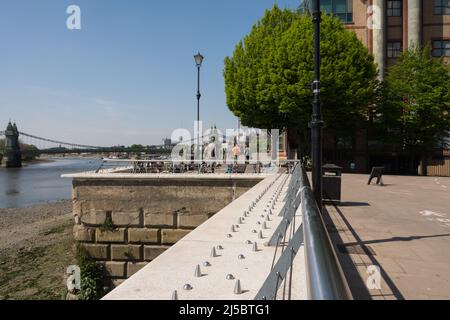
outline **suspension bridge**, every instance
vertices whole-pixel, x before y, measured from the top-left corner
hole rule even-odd
[[[128,157],[132,154],[139,153],[143,153],[156,155],[167,154],[172,150],[173,144],[169,146],[166,143],[158,145],[132,147],[120,146],[98,146],[64,141],[43,137],[25,132],[19,131],[15,123],[9,122],[5,131],[0,131],[0,140],[4,136],[4,145],[0,147],[0,162],[3,167],[14,168],[22,166],[22,159],[33,159],[38,156],[43,155],[56,155],[60,154],[64,155],[75,154],[101,154],[107,157],[113,156],[111,154]],[[197,155],[212,152],[224,152],[228,148],[223,145],[230,146],[239,142],[241,138],[246,138],[246,145],[250,144],[251,136],[241,135],[238,129],[238,134],[224,135],[215,127],[211,127],[211,131],[203,134],[191,139],[180,137],[178,145],[179,149],[173,151],[177,151],[187,157],[191,153]],[[277,145],[276,142],[279,138],[278,133],[270,133],[254,132],[260,144],[271,140],[273,145]],[[211,149],[211,144],[215,145]]]
[[[22,145],[28,145],[36,147],[37,151],[41,153],[45,153],[50,152],[55,153],[62,153],[70,151],[87,152],[96,152],[113,149],[115,147],[98,146],[88,145],[70,142],[66,142],[48,138],[42,137],[35,135],[19,131],[15,132],[11,129],[12,137],[17,136],[18,142]],[[0,139],[4,137],[7,141],[9,136],[8,134],[9,130],[4,131],[0,131]]]
[[[23,145],[35,146],[39,153],[51,154],[70,153],[70,152],[79,153],[126,152],[126,146],[99,146],[83,144],[72,142],[66,142],[50,138],[42,137],[32,134],[19,131],[15,125],[11,125],[10,130],[0,131],[0,140],[8,137],[7,133],[10,131],[10,137],[17,136],[18,142]],[[236,143],[235,136],[227,137],[221,133],[214,133],[207,134],[187,140],[180,140],[180,145],[192,145],[196,140],[200,139],[205,142],[209,141],[211,137],[215,137],[219,140],[225,143],[227,142]],[[151,145],[147,147],[150,149],[159,149],[167,145],[161,144],[159,145]]]
[[[71,142],[67,142],[49,138],[42,137],[20,131],[14,132],[14,127],[10,130],[13,135],[17,135],[18,141],[20,144],[25,145],[35,146],[39,153],[51,154],[68,153],[72,151],[77,153],[118,152],[125,152],[127,148],[124,146],[99,146],[83,144]],[[215,134],[210,134],[188,140],[180,141],[183,145],[188,145],[198,139],[202,139],[204,141]],[[0,131],[0,140],[3,138],[7,138],[8,129],[4,131]],[[163,144],[158,145],[153,145],[147,146],[151,149],[156,149],[166,146]],[[221,134],[217,134],[218,138],[226,142],[226,137]]]
[[[36,156],[44,154],[54,155],[59,154],[71,154],[94,153],[104,154],[119,153],[129,153],[132,151],[130,147],[120,146],[100,146],[63,141],[55,139],[43,137],[25,132],[19,131],[15,123],[9,122],[6,130],[0,132],[0,140],[4,139],[4,144],[0,150],[0,161],[4,167],[21,167],[22,157],[24,155],[32,154]],[[146,146],[144,151],[160,150],[165,145]]]

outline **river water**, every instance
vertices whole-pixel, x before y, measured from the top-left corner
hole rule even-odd
[[[71,179],[61,178],[61,174],[73,173],[94,170],[99,167],[101,160],[92,158],[55,158],[48,162],[43,162],[26,165],[22,168],[14,169],[10,169],[0,168],[0,208],[15,208],[26,207],[34,204],[67,199],[71,199]]]

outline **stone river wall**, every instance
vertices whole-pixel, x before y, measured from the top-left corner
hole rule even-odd
[[[191,231],[262,180],[260,177],[234,178],[230,176],[216,177],[187,176],[181,177],[168,176],[167,178],[156,177],[138,178],[73,178],[73,212],[75,219],[74,234],[75,240],[85,247],[90,255],[104,266],[108,283],[112,287],[119,285],[123,280],[131,276]]]

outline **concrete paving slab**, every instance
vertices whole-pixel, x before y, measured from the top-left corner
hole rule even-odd
[[[384,176],[385,186],[367,185],[368,175],[344,174],[342,180],[343,184],[342,195],[342,204],[335,207],[330,205],[326,206],[327,212],[326,217],[327,225],[334,225],[337,231],[330,234],[335,245],[346,245],[357,244],[372,248],[376,255],[356,254],[349,255],[336,250],[345,272],[355,299],[380,299],[371,291],[364,287],[368,276],[360,262],[381,266],[383,280],[381,293],[388,299],[450,299],[450,227],[446,222],[450,217],[450,188],[441,188],[443,184],[450,187],[450,178],[391,176]]]

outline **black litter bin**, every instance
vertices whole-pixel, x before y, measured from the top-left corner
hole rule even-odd
[[[341,182],[342,172],[343,168],[333,164],[326,164],[322,167],[323,169],[323,200],[330,202],[336,202],[340,203],[341,199]]]

